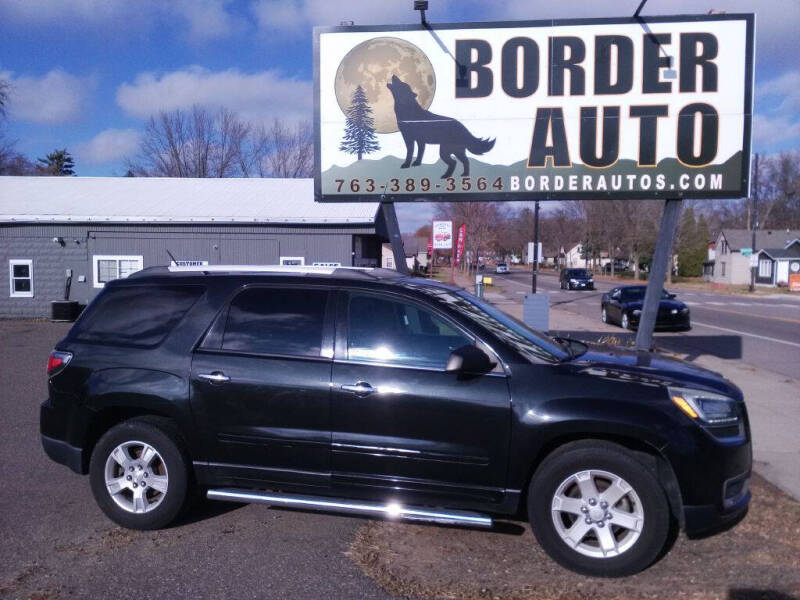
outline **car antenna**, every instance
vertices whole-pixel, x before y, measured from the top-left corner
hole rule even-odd
[[[166,252],[169,256],[171,260],[175,265],[176,266],[178,266],[178,262],[173,255],[169,250],[170,249],[165,249]]]

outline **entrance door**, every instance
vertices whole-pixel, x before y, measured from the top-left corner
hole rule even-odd
[[[466,377],[444,371],[451,350],[475,342],[474,337],[451,322],[434,308],[394,294],[352,291],[341,295],[338,309],[336,356],[332,379],[332,465],[334,484],[389,489],[392,496],[430,491],[456,496],[487,499],[499,497],[505,481],[510,421],[510,400],[507,380],[503,372]]]
[[[329,413],[332,345],[332,326],[327,320],[329,291],[317,287],[246,287],[232,300],[226,314],[223,335],[207,345],[203,343],[194,355],[192,365],[192,405],[200,422],[205,424],[212,463],[219,477],[328,486],[330,470],[330,432]]]

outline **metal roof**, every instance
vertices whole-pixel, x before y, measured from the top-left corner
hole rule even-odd
[[[214,178],[48,177],[24,177],[2,176],[0,180],[0,222],[42,223],[89,222],[127,223],[269,223],[282,224],[375,224],[378,203],[315,203],[312,179]]]
[[[756,237],[756,247],[754,251],[764,248],[775,248],[784,246],[794,239],[800,238],[800,230],[758,230]],[[731,250],[737,251],[743,248],[749,248],[752,243],[752,231],[744,229],[723,229],[720,234],[725,237]]]

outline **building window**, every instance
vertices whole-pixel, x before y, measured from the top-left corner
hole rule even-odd
[[[759,259],[758,274],[759,278],[772,278],[772,261],[768,259]]]
[[[94,281],[93,286],[96,288],[103,288],[106,283],[115,279],[128,277],[131,274],[143,269],[143,256],[125,256],[95,255],[93,258],[93,269]]]
[[[288,257],[280,256],[280,265],[291,266],[304,266],[305,264],[304,257]]]
[[[10,297],[34,297],[33,282],[33,261],[28,259],[11,259],[9,263],[10,289]]]
[[[723,255],[728,253],[728,244],[727,242],[724,238],[721,242],[721,254],[723,254]]]
[[[726,273],[726,264],[727,263],[723,262],[721,263],[720,264],[720,276],[725,277]]]

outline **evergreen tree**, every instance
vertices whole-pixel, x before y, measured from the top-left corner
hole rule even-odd
[[[340,150],[350,154],[356,154],[360,161],[364,154],[375,152],[380,149],[375,133],[371,107],[369,105],[363,88],[359,85],[353,94],[351,104],[346,111],[346,119],[345,134],[340,146]]]
[[[58,176],[70,176],[75,174],[74,167],[74,162],[69,152],[65,149],[53,151],[44,158],[39,158],[38,162],[42,164],[38,167],[47,174]]]
[[[707,257],[707,248],[709,233],[708,225],[703,214],[696,220],[694,211],[692,207],[687,207],[682,216],[678,249],[679,275],[685,277],[698,277],[702,275],[703,264]]]

